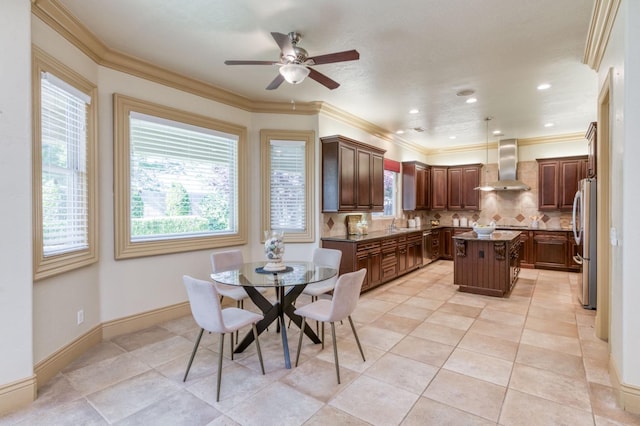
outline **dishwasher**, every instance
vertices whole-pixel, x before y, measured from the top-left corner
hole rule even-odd
[[[424,230],[423,233],[423,266],[424,266],[432,262],[432,234],[431,230]]]

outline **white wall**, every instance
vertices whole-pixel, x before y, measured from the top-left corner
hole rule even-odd
[[[0,385],[30,377],[33,373],[32,322],[32,251],[31,214],[31,169],[30,54],[30,2],[22,0],[3,0],[0,16],[0,50],[2,54],[0,72],[0,192],[3,202],[0,211],[0,221],[3,225],[0,244]]]

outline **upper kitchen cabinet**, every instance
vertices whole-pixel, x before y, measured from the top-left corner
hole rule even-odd
[[[587,176],[587,156],[579,156],[577,157],[565,157],[559,158],[537,159],[539,170],[538,176],[539,204],[538,206],[539,210],[571,210],[573,206],[573,200],[578,188],[579,181]]]
[[[588,149],[587,172],[587,177],[592,178],[596,178],[596,162],[597,140],[597,122],[591,122],[585,136],[588,141]]]
[[[343,136],[330,136],[321,138],[322,148],[322,186],[323,212],[378,211],[384,211],[384,150],[364,144]]]
[[[450,210],[479,210],[479,191],[475,189],[480,185],[480,178],[481,164],[471,164],[473,165],[451,166],[447,168],[447,183],[448,187],[447,196],[447,208]]]
[[[447,207],[447,182],[448,172],[447,174],[448,167],[436,166],[431,166],[431,210],[445,210]]]
[[[402,198],[403,210],[407,211],[422,210],[430,209],[431,179],[430,168],[428,165],[414,161],[402,163]]]

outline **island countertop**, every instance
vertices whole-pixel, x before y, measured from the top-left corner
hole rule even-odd
[[[518,237],[522,233],[519,231],[511,231],[497,230],[489,235],[483,237],[479,236],[476,232],[472,231],[466,232],[452,236],[456,239],[471,241],[511,241]]]

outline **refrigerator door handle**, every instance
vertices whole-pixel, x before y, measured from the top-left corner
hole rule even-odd
[[[573,256],[573,258],[574,262],[579,265],[582,265],[583,263],[584,258],[579,254],[577,254]]]
[[[574,197],[572,215],[572,225],[574,237],[576,244],[580,244],[582,236],[582,217],[580,217],[582,213],[581,208],[582,194],[580,188],[576,193]]]

